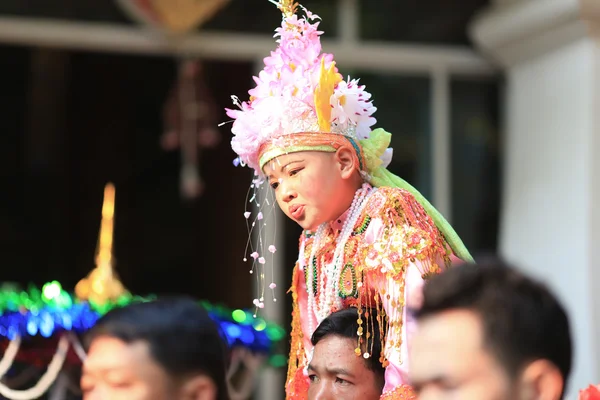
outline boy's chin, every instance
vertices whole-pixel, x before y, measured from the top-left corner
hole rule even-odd
[[[292,218],[289,218],[293,221],[297,223],[303,230],[310,231],[316,231],[318,228],[319,224],[315,224],[314,222],[303,218],[302,220],[296,220]]]
[[[311,217],[304,214],[300,220],[293,218],[289,215],[286,216],[289,218],[300,226],[303,230],[308,231],[315,232],[318,228],[323,222],[324,221],[319,221],[313,218],[309,218]]]
[[[314,232],[316,232],[319,227],[322,224],[320,223],[319,223],[311,221],[297,221],[297,223],[301,226],[303,230]]]

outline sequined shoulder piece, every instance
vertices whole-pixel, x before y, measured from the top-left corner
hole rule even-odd
[[[371,222],[378,218],[379,230],[376,225],[370,228],[375,231],[376,242],[366,250],[366,268],[381,268],[381,261],[390,261],[394,268],[388,268],[396,273],[402,271],[408,262],[418,260],[425,261],[438,260],[447,265],[451,264],[449,257],[451,252],[449,246],[431,218],[417,201],[412,194],[403,189],[387,187],[382,187],[371,196],[365,210],[365,218]],[[433,272],[439,269],[431,267]]]

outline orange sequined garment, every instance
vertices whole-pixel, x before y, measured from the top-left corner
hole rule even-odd
[[[408,326],[415,323],[406,311],[407,306],[418,301],[420,286],[427,277],[438,272],[450,265],[451,250],[431,219],[411,194],[403,189],[380,187],[370,196],[345,246],[343,266],[340,276],[337,295],[341,300],[342,307],[357,307],[361,316],[361,326],[366,333],[376,329],[382,334],[383,350],[381,361],[386,367],[384,394],[381,399],[411,399],[414,395],[407,384],[407,343],[410,339]],[[312,252],[313,238],[310,234],[303,234],[300,239],[302,253],[294,270],[291,290],[293,301],[293,314],[290,356],[286,387],[286,399],[307,399],[308,380],[304,371],[312,346],[310,342],[310,327],[317,327],[316,315],[307,306],[309,289],[317,300],[321,295],[318,283],[325,265],[330,264],[346,214],[331,223],[320,248],[315,250],[316,272],[311,282],[307,282],[308,260]],[[378,318],[360,313],[365,307],[378,309]]]

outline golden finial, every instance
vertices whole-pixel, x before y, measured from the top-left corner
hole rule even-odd
[[[96,259],[96,266],[87,277],[81,280],[75,287],[76,296],[80,299],[102,304],[112,300],[116,300],[127,292],[118,278],[114,270],[112,249],[113,245],[114,217],[115,205],[115,188],[112,183],[108,183],[105,187],[101,222]]]
[[[293,0],[281,0],[277,1],[273,0],[269,0],[269,1],[277,6],[282,13],[285,18],[287,18],[292,16],[296,13],[298,6],[299,8],[299,3]]]

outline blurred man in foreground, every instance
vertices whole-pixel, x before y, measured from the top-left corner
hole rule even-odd
[[[410,378],[420,400],[557,400],[562,399],[571,368],[572,346],[568,318],[563,308],[552,293],[545,287],[499,261],[486,264],[456,266],[429,280],[424,287],[422,307],[417,311],[418,331],[412,342]]]
[[[207,312],[193,300],[184,297],[137,304],[113,310],[100,319],[88,336],[89,350],[83,369],[81,384],[84,400],[228,400],[225,376],[226,366],[226,349],[215,323],[210,318]]]

